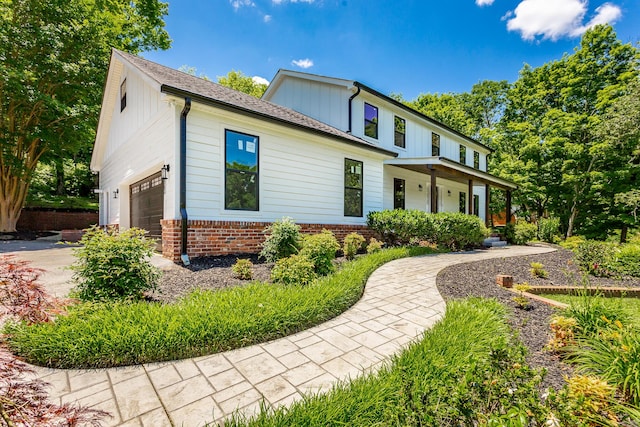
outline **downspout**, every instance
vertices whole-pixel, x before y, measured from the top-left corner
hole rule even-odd
[[[186,207],[186,158],[187,116],[191,107],[191,98],[185,96],[185,104],[182,110],[180,118],[180,157],[179,161],[180,167],[180,199],[181,231],[181,259],[184,265],[187,266],[191,264],[187,253],[187,243],[188,217]]]
[[[357,90],[353,95],[349,97],[348,104],[348,128],[347,133],[351,134],[352,132],[352,102],[355,97],[358,96],[361,90],[360,86],[356,86]]]

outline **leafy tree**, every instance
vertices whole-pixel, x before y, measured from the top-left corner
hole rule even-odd
[[[232,70],[225,76],[219,76],[217,82],[222,85],[259,98],[260,98],[269,85],[257,82],[251,77],[246,75],[241,71]]]
[[[4,0],[0,5],[0,231],[14,231],[38,162],[51,162],[57,158],[64,158],[93,143],[105,76],[112,46],[135,54],[148,49],[169,48],[170,40],[164,28],[164,18],[168,9],[167,4],[157,0]]]

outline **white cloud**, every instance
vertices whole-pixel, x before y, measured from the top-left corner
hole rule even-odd
[[[502,18],[507,20],[507,30],[520,32],[522,38],[526,40],[533,40],[538,36],[547,39],[556,40],[561,37],[566,36],[576,37],[582,34],[589,28],[597,24],[614,22],[622,15],[619,7],[611,3],[606,3],[595,10],[595,15],[587,24],[583,24],[588,7],[588,0],[522,0],[514,11],[510,11]]]
[[[255,6],[255,3],[251,0],[230,0],[230,3],[235,10],[237,11],[240,7],[247,6],[251,6],[251,7]]]
[[[306,59],[292,60],[292,65],[305,69],[312,67],[314,64],[312,60],[307,58]]]
[[[475,0],[476,5],[479,6],[489,6],[493,4],[494,2],[494,0]]]
[[[269,81],[266,79],[262,77],[258,76],[253,76],[252,79],[254,83],[258,84],[262,84],[269,85]]]
[[[272,16],[267,14],[268,15],[264,15],[263,20],[265,23],[269,23],[272,19]]]

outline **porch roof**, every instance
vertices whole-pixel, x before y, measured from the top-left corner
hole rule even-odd
[[[436,176],[446,179],[463,182],[470,180],[483,183],[498,188],[506,190],[512,190],[517,188],[516,184],[508,180],[500,178],[483,171],[478,170],[443,157],[420,157],[418,158],[397,158],[385,160],[383,164],[398,167],[430,175],[431,171],[435,171]]]

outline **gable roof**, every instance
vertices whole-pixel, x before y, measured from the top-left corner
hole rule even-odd
[[[263,98],[269,99],[281,84],[284,78],[289,77],[305,79],[327,84],[349,88],[358,88],[367,92],[403,110],[408,113],[413,115],[453,134],[464,139],[469,142],[485,149],[491,153],[495,150],[482,143],[421,112],[414,109],[358,81],[350,80],[303,72],[285,69],[279,69],[264,94]]]
[[[125,60],[160,85],[161,92],[180,97],[190,97],[194,101],[268,120],[291,127],[330,137],[346,143],[375,151],[391,156],[396,157],[397,153],[382,148],[376,145],[293,110],[255,97],[218,84],[153,62],[134,55],[113,49],[113,53]]]

